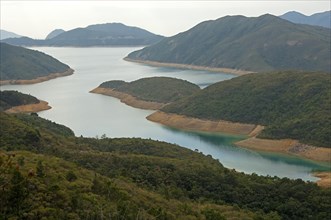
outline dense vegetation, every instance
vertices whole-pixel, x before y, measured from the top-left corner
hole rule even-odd
[[[166,106],[161,110],[166,112],[175,113],[205,119],[218,120],[222,119],[237,122],[259,124],[267,126],[260,136],[267,138],[290,138],[297,139],[304,143],[327,147],[331,147],[331,131],[330,127],[331,121],[331,82],[330,75],[325,73],[295,72],[275,72],[273,73],[256,73],[238,77],[211,85],[192,96]]]
[[[0,54],[1,52],[0,61],[0,80],[25,80],[34,79],[38,77],[46,76],[52,73],[60,73],[64,72],[70,68],[64,64],[52,57],[41,52],[28,49],[21,47],[14,46],[4,43],[0,43]]]
[[[291,70],[322,71],[331,72],[330,67],[331,40],[330,29],[306,25],[292,23],[277,17],[268,14],[255,18],[249,18],[242,16],[228,16],[212,21],[205,21],[185,32],[180,33],[172,37],[166,38],[156,44],[131,53],[127,57],[131,59],[155,61],[169,63],[187,64],[212,67],[221,67],[254,71]]]
[[[144,45],[148,45],[153,44],[159,41],[164,37],[156,35],[143,29],[136,27],[127,26],[123,24],[119,23],[107,23],[105,24],[101,24],[91,25],[84,28],[77,28],[67,31],[61,33],[51,38],[43,40],[36,40],[29,38],[25,37],[19,38],[9,38],[2,41],[13,45],[24,46],[77,46],[81,47],[96,46],[125,45],[127,46]]]
[[[280,17],[289,21],[294,22],[292,23],[306,24],[320,26],[328,28],[331,28],[331,11],[327,11],[310,15],[311,16],[307,16],[298,12],[294,11],[290,11],[292,12],[288,12],[281,16]]]
[[[0,111],[4,111],[15,106],[25,105],[30,104],[35,104],[40,102],[36,97],[15,91],[0,91]]]
[[[105,218],[122,219],[281,219],[330,219],[331,197],[331,190],[319,188],[316,184],[276,177],[260,177],[256,175],[247,175],[224,168],[217,160],[178,146],[162,142],[135,138],[121,138],[111,139],[103,136],[101,139],[76,137],[67,128],[67,135],[58,131],[65,129],[56,124],[36,116],[22,115],[10,115],[0,112],[0,149],[2,150],[0,163],[1,173],[0,180],[1,200],[0,212],[4,219],[16,216],[32,219],[44,217],[55,219],[101,219]]]
[[[138,98],[142,100],[148,101],[152,101],[162,103],[169,103],[191,95],[201,89],[198,86],[185,80],[175,78],[163,77],[151,77],[141,79],[127,83],[123,81],[115,80],[102,83],[99,87],[106,88],[111,88],[116,90],[122,92],[129,94]]]

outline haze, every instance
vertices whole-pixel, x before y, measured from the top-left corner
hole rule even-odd
[[[38,39],[43,39],[51,31],[58,28],[69,30],[78,27],[85,27],[91,24],[119,22],[132,26],[136,26],[164,36],[170,36],[186,30],[199,23],[205,20],[216,19],[228,15],[234,15],[257,16],[267,13],[276,15],[280,15],[290,11],[297,11],[309,15],[319,12],[330,10],[330,5],[329,1],[160,1],[156,2],[148,1],[15,1],[1,0],[1,29],[14,32],[18,34]]]

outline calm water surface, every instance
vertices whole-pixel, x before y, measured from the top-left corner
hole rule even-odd
[[[231,143],[243,137],[205,133],[188,132],[169,128],[149,121],[144,118],[154,111],[132,108],[111,97],[89,93],[93,89],[103,82],[109,80],[121,80],[130,81],[145,77],[156,76],[169,76],[184,79],[203,87],[216,82],[229,79],[235,76],[229,74],[213,73],[211,72],[152,67],[124,61],[123,58],[130,52],[140,48],[62,48],[40,47],[35,49],[51,55],[69,65],[76,71],[73,75],[56,79],[33,85],[15,85],[1,86],[1,90],[16,90],[27,93],[49,102],[52,109],[38,113],[40,116],[70,127],[78,137],[79,135],[94,137],[105,134],[109,137],[138,137],[155,139],[177,144],[194,150],[197,149],[205,154],[209,154],[220,161],[224,166],[248,173],[254,173],[265,175],[294,178],[314,181],[317,179],[309,174],[312,170],[330,170],[330,166],[319,164],[293,157],[271,154],[259,153],[236,147]]]

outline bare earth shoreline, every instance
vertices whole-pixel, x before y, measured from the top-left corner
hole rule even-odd
[[[48,105],[48,102],[40,100],[40,102],[35,104],[31,104],[25,105],[16,106],[6,110],[5,112],[8,113],[27,113],[38,112],[50,109],[52,108]]]
[[[254,73],[251,71],[247,71],[238,69],[224,68],[211,67],[203,66],[191,65],[187,64],[169,63],[158,62],[154,61],[144,60],[137,60],[126,57],[123,59],[126,61],[139,63],[148,65],[152,66],[161,67],[170,67],[182,69],[202,70],[207,71],[213,72],[217,72],[228,73],[238,75],[244,75],[250,73]]]
[[[16,85],[33,84],[38,83],[46,81],[60,77],[71,75],[74,73],[74,70],[70,68],[69,69],[62,73],[52,73],[46,76],[40,77],[34,78],[36,79],[26,80],[0,80],[0,85]]]
[[[104,88],[98,87],[94,89],[89,92],[94,93],[110,96],[111,96],[115,98],[120,99],[120,101],[130,106],[137,108],[149,110],[157,110],[161,108],[167,104],[162,103],[147,101],[142,100],[135,98],[137,97],[132,96],[129,94],[117,91],[114,90],[109,88]]]
[[[187,117],[182,115],[171,114],[158,111],[146,117],[148,120],[172,127],[185,130],[195,131],[218,132],[241,135],[248,135],[250,138],[234,143],[237,146],[257,151],[261,151],[285,154],[300,157],[318,162],[331,163],[331,148],[316,147],[300,143],[296,140],[287,139],[277,140],[255,138],[262,131],[264,127],[259,125],[246,124],[229,122],[230,121],[213,121]],[[317,172],[312,175],[321,179],[316,182],[320,187],[331,187],[331,172]]]

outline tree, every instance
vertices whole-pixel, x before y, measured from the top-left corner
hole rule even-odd
[[[44,168],[42,164],[42,161],[39,160],[37,164],[36,173],[38,178],[39,177],[44,177],[45,176],[44,172]]]

